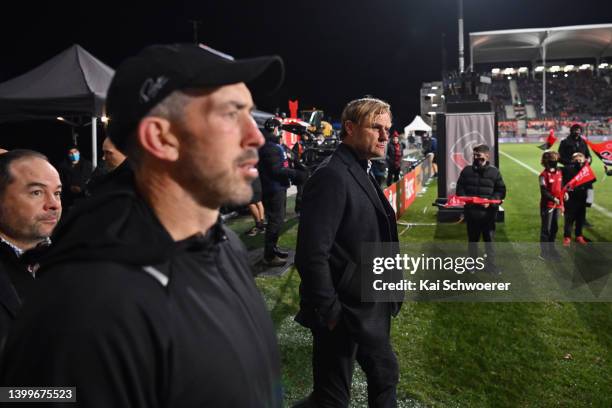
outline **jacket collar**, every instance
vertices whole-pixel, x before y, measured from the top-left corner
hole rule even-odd
[[[360,186],[364,190],[375,207],[379,211],[386,217],[386,213],[378,193],[375,189],[380,187],[376,187],[369,178],[370,178],[367,172],[367,160],[366,163],[366,168],[364,168],[364,162],[358,159],[357,155],[351,147],[343,143],[341,143],[335,151],[335,155],[341,159],[347,166],[350,173]]]

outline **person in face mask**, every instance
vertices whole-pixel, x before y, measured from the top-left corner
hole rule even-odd
[[[587,242],[583,235],[582,229],[585,224],[588,190],[592,188],[593,181],[576,187],[566,193],[565,197],[564,230],[564,235],[563,246],[570,246],[571,242],[572,228],[575,224],[575,235],[577,244],[585,245]],[[580,170],[586,164],[586,157],[581,153],[574,153],[571,164],[563,169],[563,185],[567,184]]]
[[[63,187],[62,192],[62,203],[65,209],[71,207],[77,199],[85,197],[87,183],[91,177],[93,172],[93,166],[91,162],[81,157],[79,150],[75,147],[70,147],[67,153],[67,160],[59,166],[59,172]]]
[[[539,181],[541,196],[540,206],[541,224],[541,231],[540,235],[541,249],[540,258],[547,260],[556,260],[560,258],[559,253],[555,250],[554,245],[558,228],[558,217],[559,211],[563,209],[562,184],[562,172],[557,167],[559,159],[559,153],[554,151],[545,151],[542,156],[541,163],[544,169],[539,176]]]
[[[583,132],[582,127],[577,124],[571,125],[569,136],[562,140],[559,147],[560,163],[566,166],[571,165],[573,154],[578,152],[583,154],[588,162],[591,163],[591,155],[588,146],[582,136]]]
[[[456,187],[456,195],[460,196],[477,197],[500,200],[504,199],[506,195],[506,188],[500,171],[494,166],[489,163],[490,151],[488,145],[482,144],[473,148],[473,164],[465,167],[460,174]],[[477,244],[481,238],[485,243],[490,270],[495,273],[496,267],[494,261],[494,249],[492,243],[494,239],[496,213],[498,209],[498,205],[482,204],[466,204],[464,208],[464,218],[467,228],[468,241],[470,242],[470,256],[476,256]]]

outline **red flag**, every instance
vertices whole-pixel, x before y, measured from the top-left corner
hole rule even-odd
[[[569,189],[573,189],[583,184],[587,183],[596,179],[595,174],[587,162],[574,177],[564,186],[563,190],[565,191]]]
[[[548,136],[546,142],[549,147],[547,148],[551,148],[553,146],[557,139],[554,133],[554,129],[552,128],[551,128]]]
[[[590,142],[587,138],[586,142],[592,150],[593,150],[606,166],[612,166],[612,141],[609,141],[595,144],[597,143]]]
[[[450,195],[447,200],[447,202],[444,206],[445,208],[454,207],[462,207],[466,204],[499,204],[503,201],[501,200],[490,199],[473,196],[464,196]]]

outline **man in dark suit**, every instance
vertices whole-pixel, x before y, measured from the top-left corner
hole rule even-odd
[[[23,253],[42,244],[46,244],[61,215],[61,185],[58,173],[43,154],[28,150],[14,150],[0,156],[0,350],[22,302],[29,294],[34,284],[34,268],[23,261]]]
[[[365,302],[361,301],[361,245],[365,242],[398,242],[395,214],[378,185],[369,173],[370,159],[384,156],[392,123],[390,105],[380,100],[368,97],[350,102],[345,108],[342,117],[341,143],[333,154],[322,163],[307,182],[304,188],[295,262],[301,278],[300,292],[301,302],[296,321],[311,329],[313,337],[313,367],[314,389],[310,397],[299,404],[303,406],[348,407],[354,360],[358,362],[367,375],[369,407],[396,407],[396,388],[398,380],[398,363],[390,343],[390,317],[398,313],[401,303]]]

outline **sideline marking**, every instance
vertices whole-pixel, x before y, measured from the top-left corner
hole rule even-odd
[[[523,162],[508,154],[500,150],[499,149],[499,153],[507,157],[537,176],[541,173],[539,172]],[[612,212],[601,206],[597,204],[593,203],[591,208],[593,208],[609,218],[612,218]]]

